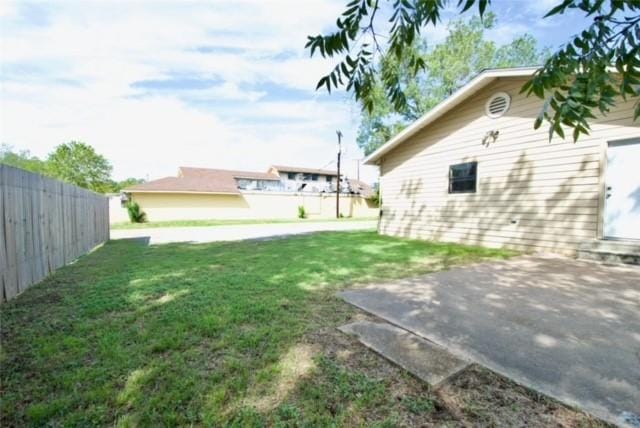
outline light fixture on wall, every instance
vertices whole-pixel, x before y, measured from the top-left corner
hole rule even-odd
[[[489,130],[482,139],[482,145],[486,147],[489,147],[489,145],[494,143],[497,139],[499,135],[499,130]]]

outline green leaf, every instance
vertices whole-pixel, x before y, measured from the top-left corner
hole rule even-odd
[[[482,18],[489,2],[489,0],[479,0],[479,14]]]
[[[315,89],[317,90],[324,85],[325,85],[325,80],[326,82],[327,78],[328,77],[324,76],[318,82]]]
[[[359,8],[359,6],[357,5],[348,9],[344,12],[343,11],[342,16],[350,16],[354,14]]]
[[[573,0],[564,0],[562,3],[552,8],[548,13],[543,16],[543,18],[546,18],[550,16],[555,15],[559,13],[563,13],[564,11],[567,7],[572,1]]]
[[[458,3],[458,8],[464,2],[465,2],[464,6],[462,8],[461,13],[463,13],[465,12],[472,7],[475,2],[475,0],[459,0]]]

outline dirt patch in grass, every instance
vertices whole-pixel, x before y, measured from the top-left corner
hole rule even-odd
[[[557,401],[515,383],[510,380],[479,365],[473,364],[459,374],[448,381],[439,389],[438,396],[457,409],[467,421],[472,421],[474,425],[489,426],[526,426],[607,427],[612,426],[585,413],[562,404]]]
[[[330,327],[324,327],[305,335],[304,341],[319,349],[318,357],[333,369],[354,375],[359,373],[370,380],[384,382],[387,399],[365,416],[360,414],[348,423],[387,426],[486,426],[503,427],[526,426],[587,427],[614,427],[609,424],[522,386],[477,364],[473,364],[435,389],[410,374],[360,343],[356,339]],[[384,321],[361,311],[345,309],[344,314],[349,322],[360,320],[379,322]],[[306,382],[324,383],[327,373],[318,372],[314,377],[307,378]],[[295,406],[300,391],[289,399],[289,404]]]

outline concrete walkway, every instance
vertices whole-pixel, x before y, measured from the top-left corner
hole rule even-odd
[[[250,239],[258,239],[279,236],[303,234],[324,231],[341,231],[374,230],[378,222],[369,220],[361,221],[348,220],[348,221],[315,222],[303,223],[304,222],[240,225],[197,227],[156,228],[138,229],[120,229],[111,231],[111,239],[134,238],[148,238],[150,245],[177,242],[193,242],[198,243],[222,241],[230,241]]]
[[[367,321],[357,321],[338,327],[343,333],[357,337],[360,342],[429,384],[433,387],[437,387],[450,377],[466,368],[470,363],[459,358],[444,348],[407,331],[385,322],[380,323]]]
[[[509,261],[474,265],[401,281],[375,285],[340,293],[348,302],[447,348],[461,357],[475,361],[532,388],[570,404],[576,405],[614,423],[638,426],[640,411],[640,267],[614,267],[569,259],[526,256]]]

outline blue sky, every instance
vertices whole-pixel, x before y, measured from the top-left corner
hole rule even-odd
[[[237,169],[265,170],[269,164],[290,164],[312,167],[335,167],[335,129],[343,130],[347,173],[354,177],[357,160],[363,157],[354,142],[358,123],[358,110],[343,92],[330,95],[314,91],[316,80],[331,68],[332,62],[318,58],[310,59],[303,48],[307,34],[330,29],[345,5],[343,1],[249,0],[196,2],[186,1],[94,1],[16,2],[0,1],[1,68],[0,141],[43,157],[62,141],[79,140],[89,143],[113,162],[115,178],[133,176],[151,179],[174,174],[179,165]],[[542,20],[542,15],[560,0],[494,0],[492,6],[499,23],[487,36],[500,44],[526,32],[533,34],[542,46],[556,47],[586,26],[586,19],[578,15]],[[439,25],[424,32],[433,44],[445,38],[447,20],[456,16],[452,6]],[[375,180],[376,168],[366,167],[360,171],[367,181]]]

